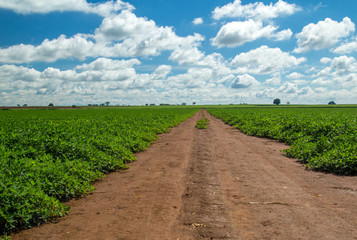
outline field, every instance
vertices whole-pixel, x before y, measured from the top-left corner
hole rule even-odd
[[[357,108],[298,108],[294,107],[280,108],[259,107],[259,108],[224,108],[208,109],[212,115],[221,119],[226,123],[236,128],[249,135],[275,139],[279,141],[284,142],[291,146],[290,148],[285,150],[286,155],[293,158],[297,158],[301,162],[315,170],[328,172],[345,175],[357,175]]]
[[[194,114],[195,109],[134,109],[94,109],[72,110],[22,110],[0,111],[0,137],[1,141],[0,180],[0,235],[17,229],[31,227],[54,217],[63,216],[69,209],[61,201],[80,196],[93,190],[92,182],[111,171],[126,168],[125,163],[133,161],[135,158],[133,154],[146,148],[157,139],[157,134],[165,132]]]
[[[14,110],[0,111],[1,158],[0,163],[0,235],[33,226],[67,214],[70,206],[73,216],[53,226],[49,224],[32,232],[15,235],[13,239],[34,239],[45,234],[54,238],[92,238],[100,232],[102,239],[109,238],[139,239],[149,236],[176,239],[183,234],[192,234],[197,237],[219,237],[236,236],[237,226],[247,230],[241,236],[262,238],[268,229],[259,231],[258,219],[265,227],[267,214],[262,214],[262,209],[278,208],[270,220],[269,231],[274,232],[281,231],[282,236],[290,236],[290,227],[303,234],[313,234],[317,238],[322,236],[327,230],[311,228],[306,232],[305,227],[314,225],[313,221],[340,223],[329,229],[331,236],[354,236],[345,230],[356,220],[354,214],[356,177],[345,178],[333,175],[323,175],[316,181],[316,176],[282,155],[281,150],[289,157],[296,158],[310,168],[339,175],[357,175],[357,109],[353,106],[341,108],[308,107],[236,106],[203,106],[208,110],[196,113],[201,107],[180,107],[106,108]],[[110,172],[127,168],[126,164],[136,159],[141,159],[129,169],[126,174],[113,175],[93,186],[93,182]],[[306,223],[288,223],[288,219],[281,219],[286,211],[282,207],[289,207],[289,213]],[[68,200],[94,191],[94,186],[101,192],[73,202]],[[159,133],[164,133],[178,124],[168,135],[164,135],[156,142]],[[242,132],[263,138],[250,138],[233,129],[238,128]],[[311,208],[306,207],[304,217],[300,214],[301,206],[307,203]],[[336,208],[329,206],[329,202],[339,202]],[[235,128],[226,127],[217,117]],[[217,219],[226,219],[227,224],[218,223]],[[288,146],[268,139],[274,139],[292,146]],[[154,143],[146,152],[140,152]],[[236,216],[228,213],[234,209]],[[139,232],[136,226],[143,226]]]
[[[285,150],[287,156],[298,159],[300,162],[308,164],[306,166],[316,170],[346,175],[357,175],[357,108],[266,108],[262,107],[260,108],[210,109],[209,111],[212,115],[221,119],[226,123],[236,128],[249,135],[275,139],[279,141],[284,142],[291,146],[290,148]]]

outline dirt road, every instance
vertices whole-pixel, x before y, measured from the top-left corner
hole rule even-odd
[[[166,134],[162,134],[157,141],[147,150],[138,154],[136,162],[130,164],[130,169],[113,173],[95,184],[96,191],[80,200],[72,200],[68,204],[71,208],[69,215],[54,222],[31,229],[12,236],[13,239],[157,239],[337,239],[357,239],[357,177],[344,177],[308,171],[293,159],[285,158],[280,151],[288,146],[271,140],[247,136],[202,111]],[[204,130],[194,129],[195,122],[202,117],[204,113],[210,120],[209,128]]]

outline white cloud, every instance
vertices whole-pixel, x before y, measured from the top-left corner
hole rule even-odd
[[[315,92],[320,93],[324,93],[328,92],[328,89],[323,87],[317,87],[319,88],[315,88]]]
[[[274,35],[271,37],[277,41],[281,41],[285,40],[290,39],[293,34],[294,33],[290,30],[292,29],[285,29],[287,30],[283,30],[279,32],[278,32]]]
[[[324,57],[320,59],[320,62],[324,64],[327,64],[331,62],[332,60],[330,58]]]
[[[281,81],[281,75],[278,71],[277,73],[274,73],[272,77],[266,80],[265,83],[267,85],[280,85]]]
[[[292,82],[297,85],[305,85],[309,83],[307,80],[297,79],[298,80],[293,80]]]
[[[262,46],[258,48],[250,51],[246,53],[242,53],[236,56],[231,62],[232,66],[238,67],[235,70],[240,73],[266,74],[274,73],[283,70],[287,68],[294,67],[300,64],[306,60],[305,58],[297,58],[293,56],[288,53],[284,52],[279,48],[270,48],[266,46]]]
[[[337,76],[335,80],[339,83],[342,88],[349,89],[355,89],[354,94],[355,98],[357,95],[357,73],[350,73],[344,76]]]
[[[0,49],[0,62],[7,63],[19,63],[39,61],[44,62],[53,62],[59,59],[70,58],[74,58],[78,59],[83,60],[87,57],[97,55],[96,52],[100,52],[98,48],[100,46],[95,46],[94,42],[91,41],[81,34],[78,34],[68,39],[65,35],[61,35],[59,38],[52,40],[45,39],[39,46],[27,45],[22,44],[9,47],[10,48]]]
[[[95,31],[95,35],[76,34],[72,37],[68,38],[64,35],[52,40],[45,39],[41,44],[37,46],[20,44],[6,48],[0,49],[0,62],[7,63],[49,62],[54,62],[60,59],[76,59],[83,60],[89,57],[142,57],[159,55],[163,50],[174,50],[179,48],[190,49],[197,47],[204,39],[199,33],[192,36],[182,37],[177,36],[173,31],[171,27],[157,27],[154,21],[139,17],[128,11],[123,11],[118,15],[112,15],[104,19],[100,27]]]
[[[327,17],[324,21],[320,21],[316,24],[311,23],[303,28],[302,32],[296,34],[298,47],[293,52],[299,53],[306,52],[312,50],[318,50],[331,47],[338,43],[341,38],[348,37],[351,33],[355,31],[355,25],[350,18],[346,17],[340,22],[334,21]]]
[[[327,5],[325,5],[321,2],[317,4],[314,8],[315,11],[319,10],[318,9],[327,7]]]
[[[258,20],[262,20],[262,21],[276,18],[280,16],[287,15],[291,15],[302,9],[294,4],[290,4],[282,0],[280,0],[274,4],[270,3],[270,5],[265,5],[261,2],[250,3],[246,5],[242,5],[242,0],[236,0],[233,2],[225,5],[221,7],[216,7],[212,13],[214,19],[218,20],[224,18],[233,18],[250,19],[252,18]]]
[[[169,65],[161,65],[157,67],[153,74],[153,79],[157,80],[159,79],[164,80],[171,71],[172,69],[173,68]]]
[[[292,79],[297,79],[302,78],[305,76],[303,74],[296,72],[294,72],[290,74],[287,76],[287,78]]]
[[[182,37],[177,36],[171,27],[158,27],[154,21],[139,17],[128,11],[123,11],[118,15],[110,16],[104,19],[100,27],[95,32],[94,38],[99,42],[109,43],[113,42],[112,50],[116,56],[127,57],[152,56],[159,55],[162,50],[174,50],[180,47],[188,49],[189,48],[193,48],[199,45],[204,39],[201,35],[196,33],[192,36]]]
[[[192,22],[193,24],[198,25],[203,24],[203,19],[201,18],[195,18]]]
[[[158,28],[153,20],[148,20],[142,17],[138,17],[133,13],[129,11],[122,11],[120,14],[111,16],[104,18],[102,22],[100,27],[96,31],[95,38],[99,41],[113,41],[111,40],[119,41],[124,40],[128,38],[144,38],[148,35],[155,35],[160,28]],[[173,34],[171,28],[167,28],[169,34]],[[165,30],[163,27],[161,30]]]
[[[15,81],[32,82],[36,81],[39,77],[41,73],[34,69],[21,66],[7,65],[3,65],[1,66],[0,67],[0,77],[1,81],[6,81],[11,82]]]
[[[341,88],[349,88],[351,91],[353,87],[357,87],[357,62],[355,58],[346,56],[339,56],[341,57],[336,57],[330,61],[330,66],[323,69],[317,74],[312,76],[317,78],[310,82],[314,85],[319,85],[333,87],[338,89]]]
[[[99,58],[94,61],[88,64],[83,64],[75,67],[75,72],[76,70],[75,76],[72,76],[72,80],[77,81],[92,81],[96,82],[101,81],[122,81],[127,80],[136,76],[136,72],[133,66],[135,65],[139,65],[140,61],[136,59],[124,60],[115,60],[104,58]]]
[[[106,58],[99,58],[88,64],[83,64],[76,67],[75,69],[79,71],[87,71],[92,70],[96,71],[101,70],[122,70],[124,69],[133,67],[135,65],[139,65],[140,61],[136,59],[124,60],[114,60]]]
[[[357,72],[357,63],[355,58],[353,57],[341,56],[333,59],[331,63],[331,69],[334,70],[335,70],[335,74],[340,75],[348,74],[349,73],[353,72]]]
[[[0,83],[1,87],[8,86],[1,91],[6,90],[10,92],[15,92],[21,90],[35,90],[36,94],[44,94],[48,96],[49,92],[61,95],[71,93],[74,88],[76,92],[86,94],[92,93],[96,94],[101,91],[106,92],[107,95],[112,91],[119,89],[136,89],[154,87],[162,87],[165,79],[171,70],[171,66],[165,65],[160,65],[153,73],[137,74],[133,66],[140,63],[137,59],[125,60],[116,60],[101,58],[87,64],[83,64],[76,67],[72,70],[61,71],[60,69],[49,67],[45,69],[41,72],[27,67],[11,65],[4,65],[0,66]]]
[[[199,50],[195,47],[194,48],[190,47],[188,48],[178,48],[172,52],[172,53],[169,58],[169,60],[177,62],[181,65],[190,65],[197,64],[199,60],[201,60],[204,56],[204,54]]]
[[[212,45],[220,47],[234,47],[242,45],[247,42],[250,42],[260,38],[268,38],[273,39],[278,41],[285,40],[291,37],[292,33],[290,29],[285,30],[275,33],[278,28],[272,25],[263,26],[263,23],[260,21],[256,21],[251,19],[246,21],[236,21],[230,22],[222,26],[215,38],[212,38]]]
[[[279,89],[278,87],[278,92],[283,93],[294,94],[298,92],[298,88],[297,85],[289,82],[285,82]]]
[[[357,52],[357,38],[356,40],[348,43],[345,43],[334,49],[332,52],[339,54],[346,54],[350,53]]]
[[[179,74],[174,76],[170,76],[167,80],[167,85],[171,88],[177,89],[180,88],[184,89],[189,88],[201,88],[207,86],[208,82],[212,79],[213,73],[212,69],[208,68],[189,68],[187,72],[188,73]]]
[[[233,79],[233,80],[231,83],[231,88],[239,89],[244,88],[242,89],[248,88],[254,85],[259,85],[259,82],[252,76],[248,74],[243,74],[245,75],[240,75]]]
[[[135,8],[128,3],[124,2],[120,0],[108,1],[100,4],[96,3],[89,3],[85,0],[50,0],[52,1],[44,0],[0,0],[0,8],[8,9],[16,12],[17,13],[24,14],[39,13],[43,14],[56,11],[77,11],[87,13],[92,13],[97,14],[103,16],[107,16],[114,12],[117,12],[124,9],[132,10]]]
[[[332,80],[328,80],[324,79],[326,78],[320,77],[315,79],[310,83],[313,85],[327,86],[331,86],[333,81]]]

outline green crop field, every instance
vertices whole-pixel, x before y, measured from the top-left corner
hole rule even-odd
[[[125,163],[135,160],[133,153],[143,150],[156,140],[157,134],[165,132],[194,114],[198,110],[193,108],[104,108],[106,109],[48,110],[20,110],[0,111],[0,235],[19,229],[27,228],[56,217],[64,215],[69,209],[60,201],[80,196],[93,190],[92,182],[111,171],[127,168]]]
[[[357,175],[357,110],[356,106],[333,107],[310,106],[296,107],[283,107],[253,106],[255,107],[223,108],[211,108],[207,109],[209,113],[249,135],[271,138],[286,143],[292,147],[284,151],[287,156],[297,158],[300,162],[306,163],[311,169],[345,175]]]
[[[284,150],[287,156],[296,158],[312,169],[344,175],[357,175],[357,107],[352,105],[327,107],[323,106],[308,106],[231,105],[227,106],[188,106],[113,108],[52,109],[20,109],[0,110],[0,236],[17,230],[31,227],[59,216],[63,216],[69,210],[62,201],[80,196],[94,190],[91,183],[111,171],[127,168],[125,164],[135,159],[133,154],[146,148],[157,139],[157,134],[165,132],[191,116],[201,108],[205,107],[214,116],[250,135],[272,138],[290,145],[290,149]],[[202,124],[206,127],[207,121]]]

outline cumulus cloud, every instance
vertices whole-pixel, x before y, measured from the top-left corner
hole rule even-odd
[[[272,38],[278,41],[282,41],[285,40],[290,39],[293,34],[294,33],[290,30],[292,29],[287,29],[276,33],[276,34],[272,36]]]
[[[0,62],[7,63],[25,63],[38,61],[39,62],[53,62],[59,59],[70,58],[74,58],[78,59],[83,60],[87,57],[96,55],[96,52],[100,52],[94,42],[90,41],[88,38],[81,34],[78,34],[68,39],[65,35],[61,35],[59,38],[52,40],[45,39],[39,46],[27,45],[22,44],[9,47],[9,48],[0,49]]]
[[[332,86],[336,88],[348,88],[351,90],[357,87],[357,60],[353,57],[343,56],[339,56],[329,60],[330,65],[319,72],[315,75],[311,76],[315,78],[312,82],[313,85]]]
[[[212,45],[220,47],[234,47],[242,45],[247,42],[250,42],[260,38],[270,38],[278,41],[287,39],[291,37],[292,33],[290,29],[284,30],[280,32],[276,33],[277,27],[271,25],[263,26],[263,23],[260,21],[256,21],[251,19],[246,21],[236,21],[230,22],[222,26],[215,38],[211,39],[212,41]]]
[[[114,15],[104,18],[102,22],[100,27],[96,31],[95,38],[100,41],[113,41],[111,40],[119,41],[123,40],[127,38],[144,38],[147,34],[151,35],[155,35],[160,29],[153,20],[149,20],[142,17],[138,17],[133,13],[129,11],[122,11],[120,14]],[[166,29],[170,32],[167,34],[173,34],[171,28]],[[165,30],[163,27],[161,30]]]
[[[332,60],[331,59],[327,57],[324,57],[320,59],[320,62],[324,64],[327,64],[331,62]]]
[[[128,57],[149,56],[155,56],[164,50],[174,50],[180,47],[187,48],[193,48],[199,45],[204,39],[201,35],[196,33],[192,36],[182,37],[177,36],[171,27],[160,27],[152,20],[147,20],[146,18],[138,17],[130,11],[122,11],[120,14],[111,16],[104,19],[100,27],[95,32],[95,38],[97,42],[114,42],[113,49],[114,53],[118,56]]]
[[[357,39],[354,41],[342,44],[338,47],[334,49],[333,50],[332,52],[339,54],[346,54],[350,53],[357,52]]]
[[[258,48],[250,51],[246,53],[242,53],[236,56],[231,62],[232,66],[236,67],[236,71],[242,73],[265,74],[269,74],[281,71],[282,70],[299,65],[307,59],[303,58],[297,58],[293,56],[286,52],[282,52],[280,48],[270,48],[267,46],[262,46]]]
[[[250,19],[254,19],[263,21],[276,18],[280,16],[287,15],[291,15],[296,12],[301,10],[301,8],[294,4],[290,4],[282,0],[280,0],[274,4],[270,3],[270,5],[266,5],[261,2],[250,3],[242,6],[242,0],[235,0],[235,1],[227,4],[221,7],[216,7],[212,14],[214,19],[219,20],[223,18],[231,18]]]
[[[240,75],[234,78],[232,82],[231,83],[231,88],[235,88],[237,89],[244,88],[248,88],[254,85],[258,85],[259,83],[254,77],[248,74],[243,74],[245,75]]]
[[[166,78],[169,73],[171,72],[172,68],[170,65],[159,65],[161,66],[157,67],[153,74],[153,79],[158,80],[158,79],[162,79],[162,80]]]
[[[335,74],[340,75],[348,74],[349,73],[353,72],[357,72],[357,63],[355,58],[353,57],[341,56],[333,59],[331,63],[331,69],[334,70],[335,70]]]
[[[114,60],[106,58],[99,58],[88,64],[83,64],[76,67],[74,68],[78,71],[83,71],[96,70],[94,71],[101,70],[122,70],[124,69],[133,67],[135,65],[139,65],[140,61],[136,59],[124,60]]]
[[[190,47],[186,48],[184,47],[179,48],[175,49],[169,57],[169,60],[177,62],[181,65],[188,64],[186,65],[197,64],[199,60],[201,60],[204,56],[204,54],[199,50],[195,47],[194,48]]]
[[[161,86],[163,83],[157,80],[163,80],[171,72],[171,66],[165,65],[159,66],[153,73],[137,74],[133,66],[141,63],[137,59],[125,60],[116,60],[100,58],[90,63],[79,65],[73,69],[63,71],[59,69],[50,67],[46,68],[42,72],[34,69],[21,66],[9,65],[4,65],[0,66],[0,74],[1,84],[5,83],[13,88],[12,91],[24,89],[36,89],[36,91],[44,92],[39,89],[48,89],[48,84],[50,84],[52,89],[57,89],[62,92],[61,88],[65,85],[76,86],[76,88],[86,89],[90,92],[97,87],[100,89],[114,90],[112,89],[129,89],[140,88],[144,86]],[[101,83],[101,85],[97,85],[96,83]],[[27,82],[29,84],[23,84]]]
[[[40,72],[32,68],[22,67],[24,66],[7,65],[4,65],[0,66],[0,79],[3,81],[11,82],[15,81],[32,82],[36,81],[40,76]]]
[[[354,73],[350,73],[344,76],[339,76],[335,79],[342,88],[346,88],[350,90],[352,90],[353,95],[356,96],[357,92],[357,74],[355,71]]]
[[[305,76],[303,74],[296,72],[294,72],[290,74],[287,76],[287,78],[292,79],[297,79],[302,78]]]
[[[188,73],[179,74],[174,76],[170,76],[167,80],[167,85],[171,88],[176,88],[174,89],[183,88],[181,89],[190,88],[188,89],[195,88],[201,88],[207,86],[208,82],[212,79],[213,73],[212,69],[208,68],[189,68],[187,72]]]
[[[64,71],[56,68],[49,67],[41,71],[26,67],[11,65],[4,65],[0,66],[0,100],[4,103],[13,104],[20,103],[25,103],[33,105],[42,105],[46,101],[55,103],[58,102],[62,104],[76,104],[99,103],[109,100],[113,103],[116,99],[120,103],[133,104],[142,102],[147,98],[155,98],[159,99],[163,97],[157,91],[165,86],[166,79],[171,70],[171,66],[167,65],[162,65],[158,67],[151,73],[137,73],[133,67],[139,62],[135,59],[127,60],[115,60],[102,58],[87,64],[83,64],[72,69]]]
[[[97,14],[103,16],[107,16],[114,12],[117,12],[124,9],[133,10],[134,8],[131,4],[124,2],[120,0],[109,1],[102,3],[89,3],[85,0],[50,0],[52,1],[44,0],[0,0],[0,8],[11,10],[17,13],[24,14],[39,13],[43,14],[56,11],[75,11],[87,13],[92,13]]]
[[[203,19],[201,18],[196,18],[191,22],[195,25],[198,25],[203,24]]]
[[[281,81],[281,75],[278,71],[277,73],[274,73],[272,77],[266,80],[265,83],[267,85],[280,85]]]
[[[312,50],[318,50],[331,47],[338,43],[341,38],[348,37],[351,33],[355,31],[355,25],[350,18],[346,17],[340,22],[334,21],[327,17],[324,21],[320,21],[316,24],[312,23],[308,25],[303,28],[302,32],[296,34],[298,47],[294,49],[294,52],[299,53],[306,52]]]
[[[298,89],[297,85],[289,82],[285,82],[282,86],[278,88],[278,92],[283,93],[293,94],[298,93]]]
[[[129,11],[126,10],[117,15],[112,15],[104,18],[101,26],[97,28],[94,35],[78,34],[68,38],[64,35],[52,40],[45,39],[41,44],[37,46],[20,44],[6,48],[0,49],[0,62],[7,63],[49,62],[54,62],[60,59],[69,59],[73,58],[83,60],[89,57],[136,57],[155,56],[159,55],[161,51],[168,50],[174,50],[179,48],[190,49],[197,47],[204,38],[199,34],[182,37],[176,35],[171,27],[158,27],[154,21],[139,17]]]

